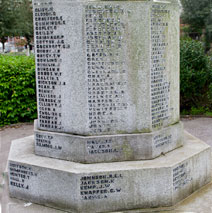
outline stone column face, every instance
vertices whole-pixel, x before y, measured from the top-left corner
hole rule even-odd
[[[149,133],[179,122],[179,1],[102,1],[40,0],[34,0],[34,14],[36,57],[37,92],[38,106],[38,129],[48,131],[70,133],[84,136]]]

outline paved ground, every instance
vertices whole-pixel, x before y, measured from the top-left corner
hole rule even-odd
[[[176,213],[212,213],[212,183],[195,193],[185,200],[174,207],[170,208],[163,209],[143,210],[139,210],[135,212],[158,212],[163,213],[167,212]],[[6,179],[4,175],[0,175],[0,183],[3,183],[0,189],[0,196],[1,200],[0,207],[0,213],[56,213],[63,213],[60,211],[48,208],[38,205],[28,203],[14,199],[9,198],[8,195],[7,183],[5,183]],[[33,134],[33,124],[28,124],[26,125],[19,125],[7,128],[3,130],[0,129],[0,174],[1,174],[5,174],[2,172],[5,171],[9,150],[11,140],[12,140],[28,136]],[[190,133],[199,138],[207,143],[212,147],[212,118],[195,118],[191,119],[182,119],[186,130]]]
[[[184,127],[188,132],[204,141],[211,146],[212,146],[212,118],[192,118],[188,119],[182,119],[183,123],[184,123]]]
[[[15,139],[16,139],[28,136],[33,134],[33,124],[26,124],[24,125],[16,125],[12,127],[3,129],[4,130],[0,129],[0,173],[1,175],[6,166],[9,150],[11,141]],[[0,183],[2,179],[2,176],[0,176]]]

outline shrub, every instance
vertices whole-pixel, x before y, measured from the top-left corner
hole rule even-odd
[[[206,108],[211,110],[212,102],[212,68],[210,58],[205,54],[203,45],[201,42],[189,39],[181,39],[180,55],[181,55],[180,63],[180,67],[181,71],[180,72],[181,76],[180,81],[181,90],[180,88],[181,96],[181,101],[180,105],[181,107],[181,111],[191,111],[191,109]]]
[[[27,122],[32,120],[37,117],[36,112],[36,95],[35,70],[35,66],[34,57],[20,56],[12,56],[0,55],[0,118],[1,116],[0,122],[0,126],[2,126],[13,123],[22,122]]]

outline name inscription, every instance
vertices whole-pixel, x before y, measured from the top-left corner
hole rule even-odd
[[[29,182],[32,177],[37,177],[37,173],[33,172],[31,167],[23,165],[12,163],[10,163],[9,166],[9,182],[10,186],[12,186],[21,189],[29,190]]]
[[[153,140],[153,144],[154,144],[156,148],[158,148],[172,143],[172,135],[170,134],[171,135],[159,134],[161,135],[154,136]]]
[[[179,165],[175,168],[173,170],[173,186],[175,191],[176,191],[182,188],[187,185],[192,181],[191,172],[189,167],[188,162],[184,163],[183,163]]]
[[[41,134],[36,133],[35,136],[36,146],[41,147],[47,148],[50,149],[58,150],[62,150],[62,146],[60,145],[54,145],[53,142],[54,136],[51,135]]]
[[[113,153],[117,153],[119,152],[118,148],[113,148],[113,140],[111,139],[107,139],[103,140],[88,140],[87,143],[87,152],[92,155],[97,154],[104,154]]]
[[[168,31],[170,15],[170,10],[166,9],[166,5],[153,5],[151,12],[151,70],[151,106],[152,128],[159,128],[163,126],[163,122],[169,118],[169,111],[170,89],[170,83],[167,79],[167,74],[166,76],[167,68],[167,60],[168,54],[167,56],[168,44]]]
[[[60,68],[63,61],[61,55],[63,50],[70,49],[70,45],[66,43],[66,40],[64,35],[57,32],[58,28],[65,26],[66,22],[63,17],[58,15],[54,9],[52,1],[41,3],[34,3],[34,16],[35,34],[36,56],[36,66],[37,82],[38,104],[38,115],[39,123],[40,127],[51,129],[63,130],[62,121],[62,95],[61,90],[67,83],[61,79],[63,74]]]
[[[121,187],[117,187],[119,180],[123,179],[123,178],[122,174],[110,174],[106,175],[101,175],[89,176],[85,176],[81,177],[80,182],[81,182],[80,187],[80,194],[82,199],[84,200],[88,200],[107,199],[110,195],[114,194],[118,194],[122,191]]]
[[[125,37],[124,34],[125,26],[123,18],[125,11],[120,5],[87,5],[85,8],[85,25],[86,47],[86,53],[87,55],[86,60],[86,65],[88,84],[88,96],[89,118],[89,129],[94,133],[98,133],[109,132],[116,127],[118,123],[123,121],[117,116],[115,116],[118,112],[127,110],[128,105],[126,100],[127,80],[127,72],[124,54],[124,41]]]

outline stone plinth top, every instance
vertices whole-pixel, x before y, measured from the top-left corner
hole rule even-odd
[[[174,152],[170,152],[165,155],[153,160],[135,161],[116,162],[108,163],[86,164],[77,163],[73,162],[60,160],[52,158],[48,158],[40,156],[34,154],[33,140],[33,136],[27,137],[13,141],[10,152],[9,161],[16,161],[25,164],[30,164],[34,166],[38,166],[41,165],[46,168],[59,170],[62,171],[66,171],[72,173],[79,173],[98,172],[111,171],[122,170],[120,171],[130,170],[131,168],[138,169],[152,168],[156,169],[166,167],[172,167],[180,163],[184,159],[185,161],[191,157],[196,155],[200,152],[206,150],[210,150],[210,146],[186,132],[185,133],[185,143],[183,147],[175,150]]]
[[[115,162],[113,161],[125,161],[146,160],[153,159],[159,156],[177,148],[181,147],[183,144],[183,127],[182,123],[178,123],[162,129],[163,130],[155,131],[150,133],[134,134],[105,135],[97,136],[82,136],[60,133],[44,131],[37,129],[37,122],[35,122],[35,127],[34,131],[35,135],[35,153],[38,155],[55,158],[77,162],[84,163]]]

